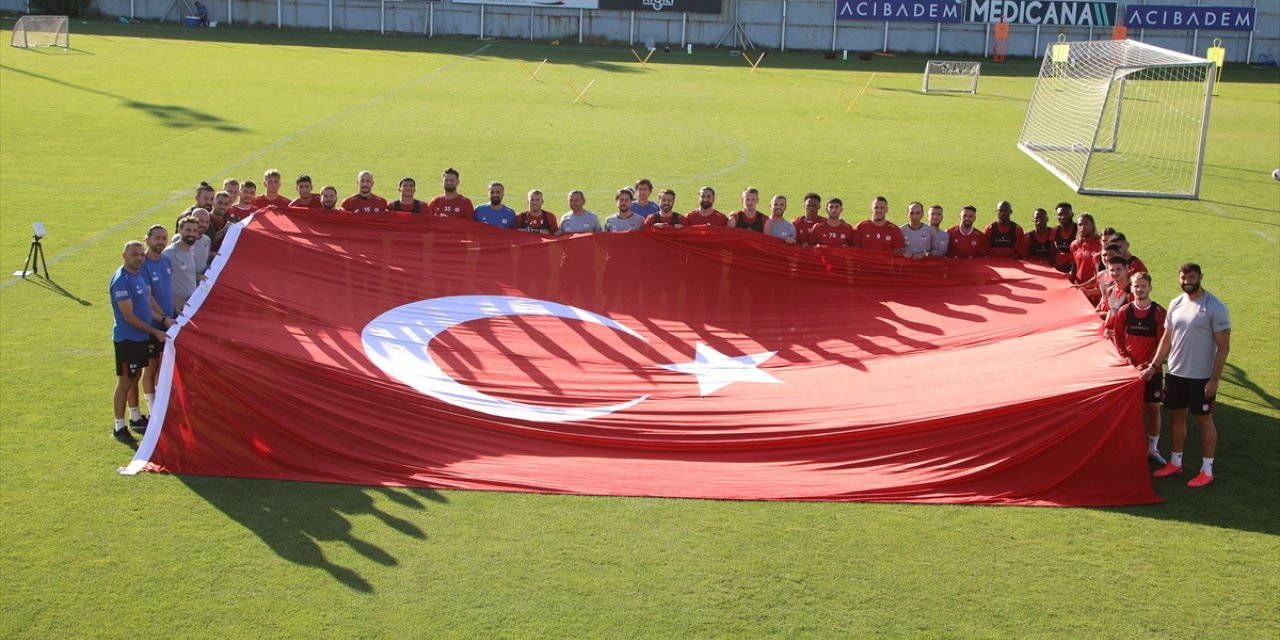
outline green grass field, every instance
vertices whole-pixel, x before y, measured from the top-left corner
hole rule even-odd
[[[593,47],[260,30],[206,31],[76,20],[70,50],[0,50],[0,254],[6,274],[21,268],[35,219],[44,222],[53,285],[34,279],[0,279],[0,635],[7,637],[592,637],[901,636],[1277,637],[1280,621],[1280,193],[1280,72],[1229,66],[1215,102],[1200,201],[1077,196],[1015,148],[1039,61],[987,64],[979,96],[919,94],[923,58],[829,61],[814,53],[771,54],[755,73],[723,50],[658,54],[642,69],[625,47]],[[1010,199],[1024,227],[1033,208],[1067,200],[1125,232],[1156,278],[1154,298],[1174,297],[1176,265],[1193,258],[1205,267],[1205,284],[1230,306],[1234,323],[1231,355],[1220,393],[1217,483],[1197,492],[1176,481],[1156,481],[1163,505],[1112,509],[1055,509],[600,498],[363,487],[156,475],[117,476],[132,452],[111,439],[110,311],[105,289],[124,242],[176,217],[200,180],[258,179],[268,166],[352,191],[357,171],[369,168],[386,196],[403,174],[417,177],[420,196],[435,193],[440,170],[451,164],[462,172],[462,191],[476,198],[492,178],[505,182],[510,201],[535,186],[552,195],[580,187],[599,211],[616,188],[642,175],[678,192],[677,208],[691,209],[699,185],[717,186],[726,211],[745,185],[797,198],[809,189],[846,199],[846,218],[862,219],[873,195],[887,195],[899,223],[909,199],[943,203],[950,226],[961,204],[978,204],[984,225],[998,199]],[[839,92],[854,96],[873,71],[875,82],[849,115]],[[519,65],[550,59],[534,82]],[[583,105],[570,93],[594,81]],[[1188,466],[1200,464],[1194,428]],[[548,209],[563,211],[563,195],[548,196]]]

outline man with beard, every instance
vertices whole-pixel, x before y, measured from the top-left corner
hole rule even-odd
[[[961,212],[961,224],[953,226],[946,231],[949,237],[947,257],[956,258],[970,258],[986,256],[988,252],[987,239],[985,234],[977,230],[974,226],[976,219],[976,207],[972,205],[965,205]]]
[[[398,188],[400,198],[388,204],[388,210],[398,212],[407,212],[417,214],[428,212],[428,205],[414,197],[416,192],[416,181],[411,177],[406,176],[399,181]]]
[[[126,426],[125,413],[127,399],[132,394],[135,399],[135,411],[140,420],[141,416],[136,407],[136,399],[138,378],[148,359],[148,339],[153,338],[160,341],[167,339],[164,332],[152,326],[153,312],[150,290],[145,277],[139,272],[146,256],[143,242],[131,241],[124,246],[121,265],[112,277],[109,288],[114,318],[113,331],[115,369],[117,381],[113,399],[115,423],[112,437],[127,444],[136,443],[135,439]]]
[[[993,257],[1010,258],[1018,257],[1018,244],[1022,241],[1024,233],[1021,226],[1011,220],[1013,210],[1010,201],[1000,201],[997,205],[997,220],[988,225],[985,231],[988,247],[988,255]]]
[[[933,235],[933,244],[930,250],[930,255],[936,257],[946,257],[948,253],[949,241],[949,235],[941,226],[944,216],[943,207],[939,204],[935,204],[930,207],[928,213],[929,224]]]
[[[359,173],[357,177],[358,192],[344,200],[341,206],[343,210],[358,214],[379,214],[388,211],[388,204],[385,199],[373,193],[374,178],[371,172],[366,170]]]
[[[1054,266],[1061,272],[1071,274],[1074,270],[1074,263],[1071,247],[1077,237],[1079,227],[1073,220],[1074,215],[1072,205],[1067,202],[1059,202],[1055,209],[1058,225],[1053,231],[1053,239],[1057,253]]]
[[[1047,211],[1042,208],[1036,208],[1033,213],[1033,232],[1024,235],[1018,248],[1017,255],[1026,259],[1052,266],[1057,264],[1057,251],[1053,236],[1053,231],[1047,227]]]
[[[213,208],[209,213],[209,221],[208,234],[211,239],[211,252],[216,253],[220,247],[229,225],[239,222],[239,218],[230,210],[231,195],[224,191],[215,195]]]
[[[199,222],[193,215],[181,220],[179,226],[179,237],[161,253],[169,258],[171,266],[173,309],[179,314],[197,287],[199,273],[193,249],[199,233]]]
[[[699,192],[699,208],[684,214],[684,226],[728,226],[728,217],[714,208],[715,190],[709,186],[703,186]]]
[[[444,192],[432,199],[429,203],[429,210],[432,215],[443,217],[453,217],[471,220],[475,220],[475,211],[472,201],[457,191],[460,180],[460,174],[454,167],[448,167],[442,173],[442,184]]]
[[[778,194],[771,199],[771,216],[765,223],[764,233],[773,237],[778,238],[789,244],[797,244],[797,233],[794,223],[786,220],[785,215],[788,201],[784,195]]]
[[[637,300],[639,290],[630,276],[638,261],[636,254],[637,245],[635,240],[620,242],[613,241],[605,243],[605,258],[602,283],[606,298],[606,305],[611,308],[617,303],[631,303]],[[633,195],[629,186],[616,191],[615,198],[617,211],[606,219],[603,228],[606,233],[626,233],[641,230],[644,226],[644,218],[632,210]]]
[[[517,213],[511,208],[503,204],[506,189],[500,182],[491,182],[488,187],[489,204],[483,205],[475,209],[475,219],[482,223],[501,228],[513,228]]]
[[[276,169],[272,168],[264,172],[264,186],[266,193],[254,199],[252,203],[255,209],[259,209],[269,207],[280,209],[287,208],[290,201],[287,197],[280,194],[279,191],[282,185],[281,173]]]
[[[313,182],[309,175],[304,174],[298,176],[295,181],[295,188],[299,196],[289,203],[289,207],[298,208],[317,209],[321,208],[321,200],[317,194],[313,193]]]
[[[910,257],[914,260],[919,260],[928,257],[931,253],[934,242],[933,231],[932,227],[924,224],[924,209],[922,203],[913,200],[908,207],[908,222],[903,224],[900,229],[904,242],[903,254]]]
[[[682,216],[674,211],[674,206],[676,194],[672,189],[663,189],[659,194],[659,211],[648,216],[645,221],[645,226],[661,229],[681,229],[684,225]]]
[[[196,209],[203,209],[207,211],[212,208],[215,200],[215,190],[206,182],[201,182],[195,193],[195,202],[184,210],[175,220],[175,230],[182,219],[193,214]]]
[[[617,191],[615,197],[617,212],[606,219],[603,227],[604,231],[614,233],[635,231],[644,227],[644,218],[633,211],[632,206],[633,202],[632,191],[628,188],[624,188]]]
[[[820,195],[815,192],[809,192],[804,196],[803,201],[805,213],[791,221],[796,230],[797,240],[802,246],[809,246],[809,233],[813,226],[824,223],[825,219],[821,214],[822,203]]]
[[[733,212],[730,216],[731,226],[736,228],[759,232],[763,233],[766,217],[758,211],[759,191],[753,187],[747,187],[742,194],[743,209]]]
[[[212,256],[212,239],[208,233],[210,225],[210,217],[208,212],[202,209],[196,209],[191,216],[196,219],[198,224],[196,240],[192,247],[192,255],[196,265],[196,272],[198,277],[203,275],[209,267]]]
[[[877,196],[873,201],[872,217],[859,223],[855,229],[856,235],[855,246],[875,250],[902,253],[905,247],[905,242],[900,228],[887,220],[888,202],[883,196]]]
[[[1141,368],[1147,364],[1155,353],[1164,334],[1165,309],[1150,299],[1151,276],[1145,272],[1134,275],[1131,284],[1133,300],[1121,308],[1113,317],[1111,327],[1114,342],[1120,355],[1132,366]],[[1158,443],[1161,427],[1160,403],[1162,396],[1163,377],[1157,364],[1155,373],[1147,380],[1144,392],[1148,457],[1163,466],[1166,462],[1159,452]]]
[[[151,299],[152,315],[155,327],[163,331],[173,324],[176,316],[174,305],[171,260],[163,253],[168,244],[168,233],[163,225],[153,225],[148,231],[145,244],[147,251],[139,271],[148,282]],[[153,410],[155,391],[160,365],[160,360],[165,343],[151,336],[148,342],[148,358],[141,382],[142,392],[149,410]],[[148,420],[138,411],[138,400],[135,392],[129,397],[131,418],[128,425],[141,433],[145,428]]]
[[[1199,474],[1187,484],[1191,487],[1202,487],[1213,482],[1213,463],[1217,441],[1217,432],[1213,417],[1213,410],[1221,374],[1230,349],[1231,324],[1227,307],[1215,296],[1201,287],[1202,271],[1197,263],[1184,263],[1178,271],[1182,294],[1170,303],[1166,317],[1165,332],[1155,355],[1143,370],[1144,379],[1153,378],[1160,364],[1167,362],[1164,403],[1171,415],[1172,454],[1167,466],[1154,473],[1159,478],[1181,473],[1188,410],[1195,416],[1202,435],[1203,466]]]
[[[336,187],[328,185],[322,188],[320,196],[321,210],[334,211],[339,210],[338,205],[338,193]]]

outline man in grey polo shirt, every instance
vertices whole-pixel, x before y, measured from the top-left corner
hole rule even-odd
[[[188,216],[180,221],[178,231],[179,237],[161,253],[171,260],[173,307],[176,313],[180,314],[189,297],[194,293],[198,283],[198,267],[193,250],[199,231],[199,221],[193,216]]]
[[[593,212],[585,209],[585,196],[581,190],[574,190],[568,194],[569,211],[562,215],[557,235],[598,232],[602,231],[598,216]]]
[[[633,195],[630,188],[624,188],[617,191],[615,199],[619,211],[605,220],[604,231],[614,233],[636,231],[642,229],[644,225],[644,218],[632,211]]]
[[[1202,487],[1213,482],[1213,463],[1217,441],[1217,432],[1212,413],[1221,373],[1228,355],[1231,324],[1227,308],[1216,296],[1201,287],[1201,267],[1194,263],[1185,263],[1179,269],[1181,287],[1184,293],[1171,302],[1167,311],[1164,336],[1154,357],[1143,369],[1143,379],[1151,379],[1167,356],[1164,403],[1171,416],[1172,456],[1167,465],[1153,474],[1160,478],[1181,473],[1188,411],[1195,416],[1202,434],[1203,465],[1199,474],[1187,484],[1192,487]]]

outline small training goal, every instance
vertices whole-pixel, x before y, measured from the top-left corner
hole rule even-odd
[[[1079,193],[1087,194],[1185,198],[1198,198],[1212,91],[1213,63],[1208,60],[1131,40],[1115,41],[1058,42],[1048,45],[1018,142],[1019,148]]]
[[[976,94],[981,70],[981,62],[928,60],[923,77],[922,92],[926,94],[932,92],[954,92]]]
[[[69,48],[69,21],[67,16],[52,16],[26,15],[20,17],[15,24],[11,36],[11,46],[20,48],[41,47],[51,46]]]

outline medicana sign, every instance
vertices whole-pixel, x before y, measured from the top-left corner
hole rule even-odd
[[[968,0],[963,21],[973,23],[998,23],[1005,22],[1013,24],[1110,27],[1115,25],[1118,9],[1118,2],[1071,0]]]
[[[1125,7],[1125,25],[1130,28],[1181,30],[1208,29],[1250,31],[1254,31],[1257,8],[1249,7],[1177,6],[1154,5],[1132,6]]]

